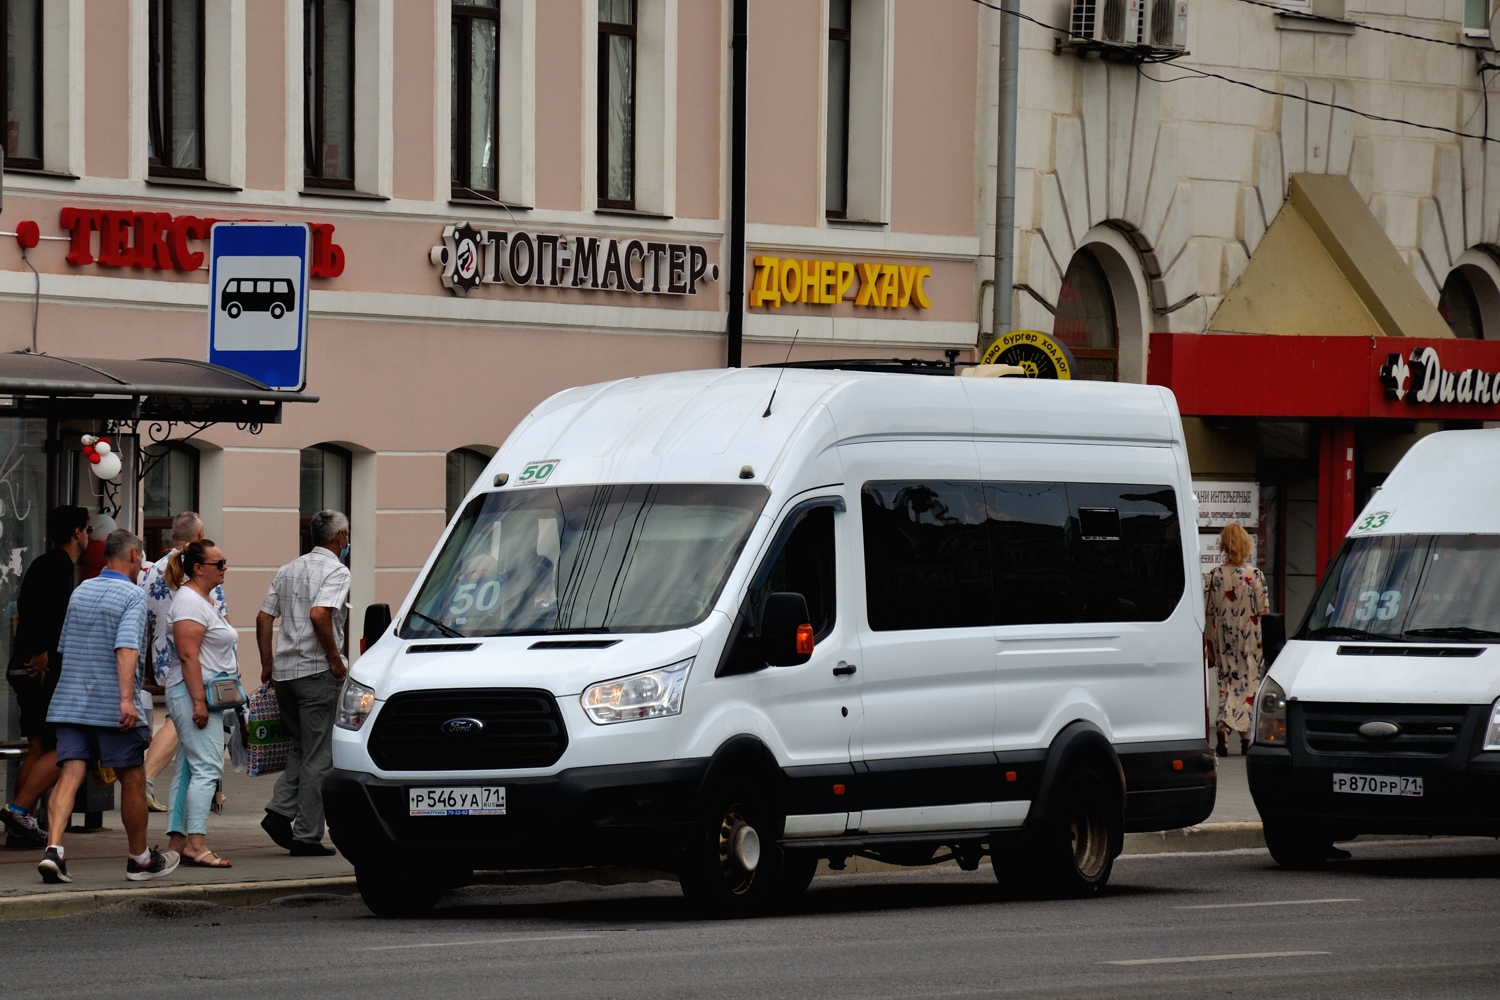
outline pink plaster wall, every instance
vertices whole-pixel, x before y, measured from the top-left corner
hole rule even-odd
[[[434,144],[439,125],[434,120],[434,68],[433,61],[435,20],[430,6],[418,3],[396,3],[394,7],[394,131],[401,139],[394,144],[394,192],[396,198],[426,200],[434,197]],[[447,135],[445,123],[441,134]]]
[[[377,514],[376,567],[412,568],[423,565],[446,524],[446,519],[443,513],[386,511]]]
[[[679,6],[678,31],[677,164],[677,196],[676,213],[678,217],[716,219],[723,216],[720,185],[721,153],[727,128],[721,130],[720,121],[724,110],[721,54],[726,43],[721,16],[722,4],[689,1]]]
[[[252,450],[237,449],[226,451],[222,454],[223,495],[230,506],[256,508],[296,508],[299,498],[288,494],[285,484],[299,480],[300,458],[296,451],[256,448]]]
[[[246,4],[246,186],[251,189],[280,190],[285,186],[286,131],[285,126],[286,108],[285,12],[280,4],[261,2]]]
[[[398,455],[384,454],[377,457],[377,510],[443,509],[446,502],[445,482],[446,470],[445,454],[411,455]]]
[[[824,40],[820,36],[820,7],[809,0],[757,0],[749,6],[749,98],[747,108],[747,219],[752,222],[809,226],[817,224],[819,151],[817,147],[821,109],[825,99],[819,87],[819,68]]]
[[[583,14],[581,2],[548,1],[536,5],[536,51],[535,166],[537,207],[577,211],[582,208],[583,114],[582,73]]]
[[[123,178],[129,175],[130,69],[130,3],[117,0],[111,3],[88,4],[85,38],[87,64],[85,72],[85,157],[87,173],[93,176]]]
[[[983,13],[977,4],[934,0],[903,0],[895,5],[895,47],[892,176],[892,230],[973,236],[975,229],[974,184],[974,155],[979,16]]]

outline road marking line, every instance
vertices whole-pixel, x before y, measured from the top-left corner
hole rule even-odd
[[[1276,952],[1225,954],[1110,961],[1099,963],[1122,966],[1132,966],[1189,963],[1274,958],[1320,956],[1332,954],[1325,951],[1285,951]]]
[[[591,938],[599,935],[589,933],[572,934],[461,940],[463,941],[430,942],[360,947],[356,951],[376,951],[450,947],[516,943],[527,943],[535,941],[550,941]]]
[[[1197,910],[1268,907],[1280,906],[1326,904],[1354,902],[1361,902],[1363,898],[1350,897],[1346,898],[1332,898],[1297,900],[1269,901],[1178,906],[1174,909],[1187,910]]]

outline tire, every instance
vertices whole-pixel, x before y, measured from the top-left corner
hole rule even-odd
[[[1108,882],[1122,840],[1123,822],[1123,797],[1094,766],[1084,765],[1071,769],[1059,786],[1056,806],[1028,842],[1011,851],[992,853],[992,863],[997,879],[1012,894],[1023,897],[1084,898],[1099,895]]]
[[[226,312],[231,319],[236,319],[242,314],[242,308],[240,304],[232,301],[226,308]]]
[[[1286,817],[1268,816],[1263,818],[1263,831],[1267,846],[1274,860],[1282,868],[1305,871],[1322,869],[1329,860],[1339,855],[1334,847],[1331,833],[1320,826]]]
[[[357,865],[355,874],[358,889],[367,908],[379,918],[405,919],[423,916],[432,910],[443,890],[440,883],[390,874],[391,863],[378,866],[373,863]]]
[[[272,318],[278,320],[284,316],[285,310],[283,306],[279,303],[273,304],[269,310]]]
[[[783,855],[775,841],[785,820],[777,815],[771,795],[751,780],[733,776],[709,786],[700,800],[697,822],[681,872],[681,889],[692,907],[703,916],[715,918],[736,918],[760,915],[771,910],[783,895],[782,865]],[[742,859],[753,854],[753,869],[745,866]]]
[[[815,855],[802,852],[783,853],[782,869],[778,887],[778,894],[782,903],[791,903],[805,893],[816,874],[819,858]]]

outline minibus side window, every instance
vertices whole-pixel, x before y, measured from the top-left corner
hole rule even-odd
[[[984,487],[978,482],[933,481],[929,482],[869,482],[862,489],[862,517],[865,563],[867,611],[871,628],[877,631],[967,627],[991,625],[992,565]]]
[[[1175,492],[1168,486],[1150,485],[1068,483],[1067,492],[1072,515],[1069,541],[1075,622],[1162,621],[1169,617],[1182,597],[1185,586],[1181,540]]]
[[[786,592],[801,593],[805,598],[816,641],[821,641],[832,631],[835,619],[834,507],[821,505],[805,512],[779,550],[771,556],[763,583],[749,592],[750,622],[758,635],[767,598],[771,593]]]
[[[1075,614],[1069,571],[1068,533],[1069,511],[1067,488],[1059,483],[1004,482],[984,484],[995,581],[994,624],[1007,625],[1073,622]]]

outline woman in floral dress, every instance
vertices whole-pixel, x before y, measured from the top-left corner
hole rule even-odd
[[[1242,755],[1248,751],[1253,704],[1264,668],[1260,615],[1270,612],[1265,581],[1260,569],[1245,564],[1251,553],[1251,539],[1239,523],[1225,525],[1219,541],[1226,561],[1210,572],[1206,586],[1206,647],[1210,664],[1217,669],[1218,689],[1216,724],[1218,732],[1216,753],[1220,756],[1228,756],[1227,737],[1231,729],[1239,734]]]

